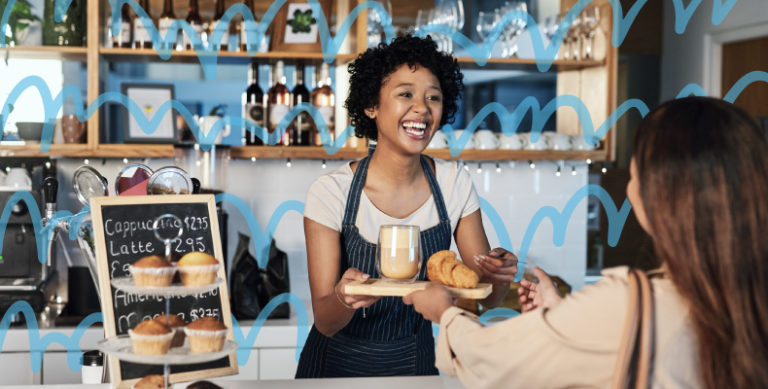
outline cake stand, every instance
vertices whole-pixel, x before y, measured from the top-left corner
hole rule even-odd
[[[106,355],[110,355],[120,360],[133,363],[164,366],[164,384],[167,389],[169,384],[170,365],[179,365],[203,363],[218,360],[238,350],[238,344],[231,340],[227,339],[222,350],[218,352],[208,353],[192,353],[186,342],[184,346],[170,349],[167,355],[146,355],[134,353],[131,341],[128,335],[121,335],[100,340],[97,344],[98,349]],[[166,325],[169,325],[170,301],[171,297],[181,297],[210,292],[220,287],[225,281],[218,277],[213,283],[205,285],[185,286],[177,283],[167,287],[156,287],[136,286],[131,277],[121,277],[110,280],[112,286],[127,293],[151,296],[165,297],[166,313]],[[178,225],[183,225],[180,218],[171,214],[164,214],[155,219],[153,226],[155,236],[165,244],[166,259],[170,262],[171,242],[183,234],[183,228],[179,227],[177,235],[171,238],[162,238],[158,232],[158,222],[165,218],[172,218],[178,221]]]

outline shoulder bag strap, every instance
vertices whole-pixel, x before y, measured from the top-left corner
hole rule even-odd
[[[647,389],[650,381],[649,377],[653,347],[653,328],[654,324],[653,311],[653,294],[650,282],[644,272],[632,269],[628,276],[628,290],[629,296],[627,314],[617,356],[617,360],[614,370],[613,379],[611,385],[611,389],[622,389],[634,386],[637,389]],[[638,331],[640,337],[638,343]]]

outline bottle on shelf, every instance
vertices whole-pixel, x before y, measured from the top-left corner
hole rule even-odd
[[[291,144],[299,146],[311,146],[310,140],[312,134],[313,122],[308,112],[300,112],[292,123],[292,132],[293,138]],[[306,103],[310,101],[310,92],[306,87],[304,82],[305,74],[305,64],[297,64],[294,73],[295,80],[294,84],[292,106],[295,106],[302,103]]]
[[[216,6],[216,11],[209,25],[208,34],[207,33],[209,44],[213,46],[213,51],[229,51],[230,41],[235,44],[235,39],[231,39],[231,35],[236,34],[234,23],[230,23],[226,31],[220,41],[213,42],[212,37],[217,25],[221,20],[226,10],[224,0],[215,0]]]
[[[281,145],[288,146],[292,137],[290,128],[278,128],[278,124],[288,112],[290,108],[291,98],[290,92],[285,85],[286,79],[284,75],[284,62],[281,60],[276,62],[273,78],[273,85],[268,92],[268,130],[270,134],[270,139],[277,137],[278,141],[275,145]]]
[[[173,0],[164,0],[163,11],[158,21],[158,29],[161,41],[163,40],[168,32],[171,25],[176,19],[175,13],[173,7]],[[158,50],[166,50],[166,51],[174,49],[178,40],[178,34],[175,34],[174,39],[171,44],[161,43],[159,45]]]
[[[256,52],[260,48],[256,46],[255,42],[251,42],[250,47],[247,41],[246,31],[255,31],[258,24],[258,19],[255,14],[255,4],[254,0],[245,0],[245,3],[251,12],[254,18],[255,22],[251,23],[244,20],[241,23],[239,27],[240,33],[240,48],[242,51],[246,51],[250,50]]]
[[[133,49],[152,49],[153,45],[148,32],[146,28],[142,22],[136,14],[133,20]],[[151,18],[150,11],[150,5],[149,0],[141,0],[140,5],[150,17],[151,22],[154,23],[154,19]]]
[[[120,19],[121,26],[119,34],[112,36],[113,48],[131,48],[132,44],[131,37],[132,30],[132,26],[131,19],[127,10],[131,7],[127,4],[123,4],[121,11],[121,21]],[[111,28],[111,17],[108,19],[110,20],[109,24]]]
[[[202,43],[197,45],[193,47],[191,38],[184,32],[184,50],[200,50],[204,49],[206,42],[202,42],[203,38],[203,29],[202,20],[199,13],[199,7],[198,0],[190,0],[188,8],[188,14],[185,20],[194,28],[196,34],[199,36]]]
[[[327,63],[323,63],[319,69],[319,74],[317,78],[317,86],[312,92],[310,98],[311,102],[319,111],[325,122],[314,123],[311,139],[314,146],[324,146],[321,135],[325,128],[328,130],[329,138],[332,142],[334,136],[335,100],[335,96],[333,91],[330,86],[331,80],[329,74],[329,67]]]
[[[264,128],[264,118],[267,116],[265,112],[266,106],[266,96],[263,92],[258,83],[259,79],[259,64],[254,60],[250,65],[248,77],[249,81],[249,85],[242,97],[243,113],[243,117],[252,121]],[[245,141],[245,145],[263,145],[264,143],[261,138],[257,137],[254,133],[246,129],[244,133]]]

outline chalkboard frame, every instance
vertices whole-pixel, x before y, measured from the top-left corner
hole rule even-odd
[[[114,197],[91,197],[90,206],[97,260],[97,265],[102,311],[104,318],[104,325],[105,337],[113,337],[117,335],[111,283],[109,269],[109,261],[102,214],[102,207],[109,206],[153,204],[169,204],[194,203],[207,205],[213,240],[214,257],[223,264],[224,260],[214,194],[207,194],[197,195],[134,196]],[[229,367],[170,374],[169,383],[176,383],[239,374],[236,353],[231,353],[229,357]],[[226,280],[219,288],[219,297],[221,301],[223,323],[229,328],[227,339],[234,340],[228,291],[224,266],[218,271],[218,277]],[[122,389],[131,388],[139,379],[122,380],[122,375],[120,361],[115,358],[109,358],[110,377],[113,388]]]

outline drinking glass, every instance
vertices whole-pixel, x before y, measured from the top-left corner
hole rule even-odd
[[[597,33],[597,29],[600,22],[600,15],[598,7],[592,7],[585,9],[582,22],[583,26],[586,31],[586,41],[584,51],[584,59],[594,59],[593,46],[594,42],[594,38]]]
[[[478,20],[476,28],[479,37],[483,40],[487,38],[490,32],[493,28],[495,24],[496,20],[496,15],[493,13],[489,13],[480,11],[478,16]]]
[[[568,43],[565,48],[564,59],[568,60],[570,59],[577,60],[581,59],[580,39],[581,35],[581,17],[576,17],[573,21],[568,32],[566,36],[566,40]]]
[[[420,231],[419,226],[407,225],[382,225],[380,229],[376,254],[376,268],[381,278],[398,283],[411,283],[417,280],[421,270],[423,257],[420,242]]]
[[[526,21],[522,19],[516,19],[507,26],[511,26],[509,29],[508,48],[506,49],[507,53],[506,57],[513,57],[517,56],[518,49],[517,40],[518,37],[526,27]],[[512,2],[507,2],[507,9],[504,13],[508,13],[517,10],[521,10],[527,12],[527,5],[525,2],[516,1]]]

